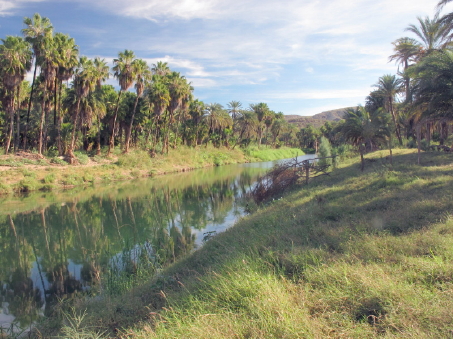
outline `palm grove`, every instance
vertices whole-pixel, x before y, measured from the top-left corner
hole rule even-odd
[[[387,74],[380,77],[367,97],[365,105],[347,110],[343,120],[336,124],[328,122],[319,129],[309,126],[299,131],[299,139],[302,147],[317,148],[319,139],[336,147],[338,153],[347,144],[352,144],[361,154],[363,167],[363,154],[381,147],[387,147],[391,150],[393,145],[415,147],[419,149],[429,149],[431,142],[436,142],[439,149],[450,150],[446,145],[453,118],[453,53],[452,49],[453,25],[453,12],[440,17],[439,12],[450,0],[441,0],[437,6],[438,13],[432,18],[417,18],[417,24],[411,24],[405,30],[414,37],[403,37],[392,42],[393,54],[389,56],[389,62],[394,62],[399,66],[397,75]]]
[[[206,104],[192,97],[193,88],[184,76],[171,70],[165,62],[159,62],[150,67],[145,61],[136,57],[133,51],[128,50],[118,53],[111,70],[105,60],[100,58],[91,59],[80,55],[75,40],[67,35],[55,32],[49,19],[36,14],[30,18],[24,18],[23,36],[9,36],[1,40],[0,51],[0,142],[6,153],[21,150],[32,150],[40,154],[65,156],[70,163],[76,160],[75,152],[82,150],[98,154],[104,149],[109,156],[116,147],[127,153],[131,146],[147,149],[153,154],[157,152],[168,153],[169,147],[174,148],[180,145],[194,146],[211,143],[216,147],[224,146],[228,147],[245,146],[251,143],[279,145],[283,143],[292,146],[297,145],[296,129],[284,121],[282,113],[275,113],[264,103],[253,104],[245,110],[239,101],[231,101],[226,110],[218,103]],[[103,83],[112,75],[118,80],[119,90]],[[28,71],[34,74],[31,83],[25,80]]]

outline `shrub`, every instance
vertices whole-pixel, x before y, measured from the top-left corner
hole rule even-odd
[[[323,136],[322,138],[321,136],[321,140],[318,151],[318,157],[321,158],[329,157],[333,154],[332,153],[331,145],[328,139]],[[318,162],[320,166],[327,165],[331,165],[332,163],[332,158],[328,158],[324,159],[320,159]]]

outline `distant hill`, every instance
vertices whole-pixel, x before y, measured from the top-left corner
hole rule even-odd
[[[347,109],[356,107],[347,107],[333,110],[325,111],[311,116],[289,115],[285,115],[285,120],[292,124],[296,124],[300,128],[306,127],[307,125],[311,125],[317,128],[321,127],[327,121],[338,121],[342,119]]]
[[[333,110],[325,111],[324,112],[313,115],[312,118],[319,119],[321,119],[333,121],[337,121],[342,120],[345,112],[350,108],[351,108],[355,109],[357,107],[345,107],[347,108],[342,108]]]

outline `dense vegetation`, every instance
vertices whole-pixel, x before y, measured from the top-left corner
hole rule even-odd
[[[108,157],[117,145],[127,154],[131,146],[148,150],[153,157],[157,152],[168,153],[170,147],[175,148],[181,145],[194,146],[211,143],[216,147],[225,146],[233,149],[237,146],[248,146],[251,142],[275,146],[284,145],[297,146],[296,130],[284,121],[282,113],[275,113],[264,103],[251,104],[246,110],[239,101],[231,101],[226,110],[218,103],[205,104],[192,96],[193,88],[184,76],[171,70],[165,62],[159,62],[151,66],[128,50],[118,53],[110,70],[106,61],[100,58],[90,59],[81,55],[74,39],[62,33],[55,33],[49,19],[36,14],[32,17],[24,19],[23,38],[19,36],[9,36],[1,40],[0,51],[0,143],[6,153],[22,150],[32,150],[43,155],[64,156],[71,163],[76,162],[75,150],[83,150],[99,155],[105,145]],[[118,80],[119,90],[103,83],[112,75]],[[33,71],[32,84],[24,80],[29,70]],[[135,92],[129,91],[135,86]]]

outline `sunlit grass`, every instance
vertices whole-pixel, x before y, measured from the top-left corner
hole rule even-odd
[[[216,236],[189,257],[163,271],[153,280],[120,295],[80,304],[80,309],[87,309],[85,326],[95,326],[100,331],[112,331],[112,323],[122,336],[130,338],[407,338],[445,338],[451,336],[453,328],[453,219],[450,214],[453,209],[453,158],[450,154],[422,153],[421,165],[417,165],[417,155],[412,151],[396,149],[392,167],[385,157],[386,151],[369,154],[365,170],[362,174],[357,158],[348,160],[330,175],[313,181],[310,185],[295,188],[282,199],[270,202],[222,234]]]

